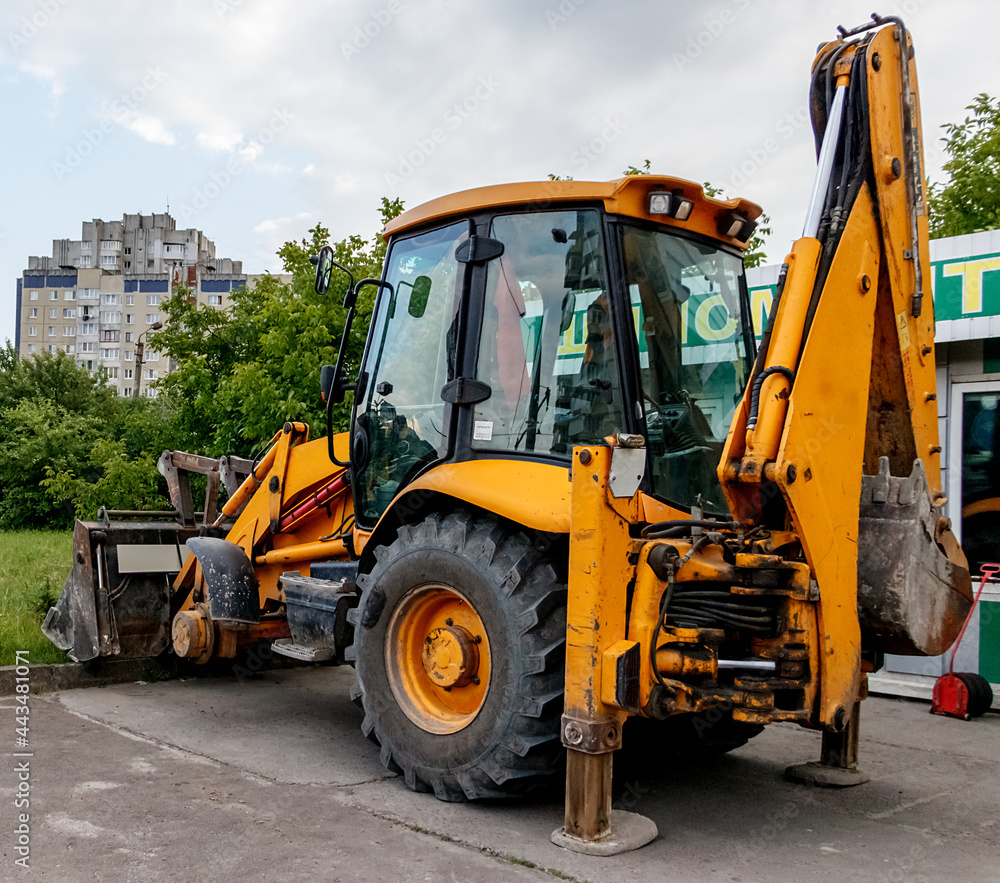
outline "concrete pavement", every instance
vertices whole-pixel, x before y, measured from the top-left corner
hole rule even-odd
[[[547,838],[562,821],[559,794],[524,804],[443,804],[427,794],[413,794],[379,763],[378,749],[360,734],[360,712],[348,699],[353,670],[316,667],[267,671],[252,679],[205,678],[83,689],[30,698],[30,852],[31,880],[394,880],[551,880],[624,881],[929,880],[996,881],[1000,875],[1000,715],[966,722],[929,715],[926,704],[872,697],[863,705],[861,759],[873,781],[846,791],[806,788],[782,780],[785,765],[818,757],[819,735],[787,724],[771,727],[738,751],[705,765],[628,754],[628,741],[616,764],[616,807],[642,813],[656,821],[661,836],[642,850],[603,860],[558,850]],[[16,795],[15,699],[0,699],[2,766],[0,770],[0,880],[19,880]]]

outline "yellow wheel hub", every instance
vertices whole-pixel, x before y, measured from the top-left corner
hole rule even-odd
[[[440,734],[454,733],[469,725],[482,709],[489,687],[490,675],[490,650],[488,637],[481,618],[467,598],[452,588],[439,584],[429,584],[412,590],[404,596],[393,612],[386,633],[386,669],[390,687],[398,705],[411,721],[425,731]]]

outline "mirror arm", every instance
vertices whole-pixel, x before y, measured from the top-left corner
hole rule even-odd
[[[333,403],[342,403],[346,389],[341,385],[342,367],[355,313],[355,304],[358,290],[363,286],[371,284],[388,289],[391,295],[393,291],[392,285],[377,279],[364,279],[355,284],[349,271],[339,265],[335,264],[351,276],[352,282],[345,296],[345,306],[349,307],[338,351],[338,355],[332,384],[327,398],[326,419],[329,458],[335,465],[346,468],[350,466],[350,461],[341,461],[335,456],[333,439],[332,412]]]

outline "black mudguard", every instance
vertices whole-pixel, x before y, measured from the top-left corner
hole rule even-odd
[[[251,625],[259,622],[260,604],[258,588],[259,584],[252,565],[242,547],[222,539],[199,537],[187,541],[187,548],[197,559],[205,579],[205,600],[208,605],[212,620],[224,625]]]

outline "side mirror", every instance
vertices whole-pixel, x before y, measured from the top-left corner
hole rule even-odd
[[[418,276],[414,282],[410,295],[408,306],[408,314],[414,318],[422,318],[426,310],[432,284],[431,279],[427,276]]]
[[[333,259],[334,255],[333,249],[329,246],[323,246],[318,256],[314,256],[311,260],[316,266],[316,274],[314,286],[315,290],[318,294],[325,294],[329,287],[331,277],[332,269],[334,265]]]
[[[324,365],[321,367],[320,378],[321,397],[324,402],[329,401],[333,391],[333,386],[336,375],[336,370],[334,365]]]

